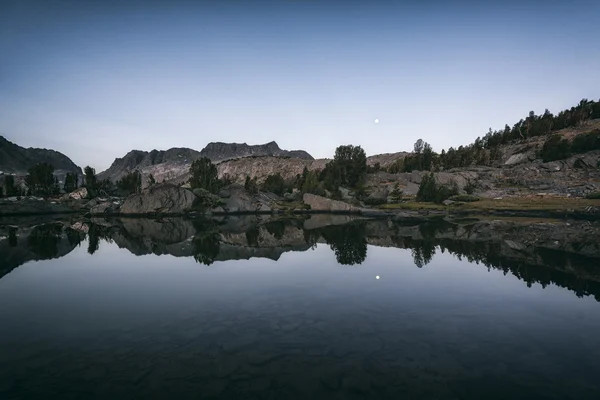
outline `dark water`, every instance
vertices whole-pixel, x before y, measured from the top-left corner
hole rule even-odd
[[[308,230],[295,223],[244,226],[240,221],[216,228],[209,223],[189,225],[172,221],[159,228],[152,222],[129,229],[89,225],[72,229],[58,223],[19,231],[0,240],[4,276],[0,280],[0,399],[205,399],[366,399],[600,399],[600,305],[596,283],[548,266],[526,264],[493,243],[461,243],[450,240],[391,240],[370,238],[361,224]],[[568,254],[544,254],[538,259],[571,264],[578,268],[595,268],[589,261],[573,261]]]

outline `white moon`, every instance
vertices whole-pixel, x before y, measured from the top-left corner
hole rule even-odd
[[[380,276],[376,276],[376,279],[380,279]]]
[[[379,122],[379,119],[375,119],[374,122],[376,124],[380,123]]]

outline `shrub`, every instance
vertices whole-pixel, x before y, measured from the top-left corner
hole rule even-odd
[[[255,177],[251,179],[248,175],[246,178],[244,186],[245,190],[252,194],[257,194],[258,192],[257,178]]]
[[[449,198],[449,200],[461,202],[475,202],[480,200],[480,198],[476,196],[472,196],[472,195],[467,194],[465,195],[455,195]]]
[[[467,183],[464,188],[465,192],[470,195],[473,194],[476,188],[476,185],[469,179],[468,178]]]
[[[600,191],[596,191],[598,192],[593,192],[586,195],[586,198],[589,199],[600,199]]]
[[[363,200],[363,202],[368,206],[377,206],[388,203],[386,199],[368,197]]]
[[[564,138],[559,134],[554,134],[547,139],[544,144],[540,153],[541,156],[544,162],[554,161],[557,160],[564,159],[570,156],[570,144],[568,140]]]
[[[437,183],[433,173],[429,173],[424,175],[419,186],[419,189],[416,198],[417,202],[431,202],[440,203],[449,198],[458,194],[458,187],[455,181],[448,185],[441,185]]]
[[[285,182],[282,176],[278,173],[268,176],[265,181],[263,185],[263,190],[269,192],[282,196],[286,189]]]

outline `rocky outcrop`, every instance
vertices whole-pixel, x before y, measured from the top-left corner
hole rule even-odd
[[[55,150],[35,148],[24,148],[15,144],[0,136],[0,172],[26,175],[28,169],[39,163],[47,163],[55,167],[55,174],[61,182],[66,172],[74,172],[82,176],[82,170],[67,156]]]
[[[303,197],[303,202],[310,206],[311,211],[341,212],[360,212],[360,209],[350,204],[340,201],[334,200],[324,197],[308,193],[305,193]]]
[[[271,204],[275,199],[268,194],[262,193],[254,195],[245,190],[243,186],[237,184],[233,184],[223,189],[218,193],[222,200],[222,205],[213,209],[216,212],[226,212],[230,213],[247,212],[268,212],[272,209]]]
[[[128,197],[121,206],[120,214],[180,214],[191,211],[196,201],[196,196],[189,190],[170,184],[158,184],[144,190],[140,193]]]

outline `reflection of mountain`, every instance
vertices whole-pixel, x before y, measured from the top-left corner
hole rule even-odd
[[[11,226],[0,229],[0,278],[24,263],[31,261],[59,258],[71,252],[81,241],[85,239],[85,234],[65,226],[60,223],[51,223],[23,228],[19,228]]]
[[[10,228],[1,231],[0,248],[3,274],[30,260],[61,257],[71,251],[88,233],[88,253],[93,254],[107,239],[137,255],[155,254],[160,255],[167,254],[179,257],[193,257],[197,262],[209,265],[216,261],[237,260],[259,257],[278,260],[284,252],[308,250],[317,243],[328,243],[341,265],[360,265],[366,258],[368,244],[372,245],[410,249],[417,267],[424,268],[438,251],[451,253],[461,258],[512,274],[530,285],[536,282],[545,285],[552,283],[573,291],[578,295],[593,295],[600,300],[600,272],[596,266],[600,264],[600,238],[594,229],[586,222],[523,223],[490,221],[474,221],[426,223],[419,225],[404,225],[398,221],[361,219],[345,216],[316,215],[306,219],[270,219],[264,216],[225,217],[216,219],[190,220],[173,218],[156,220],[140,219],[127,219],[111,221],[100,219],[73,225],[77,230],[55,223],[20,229]]]

